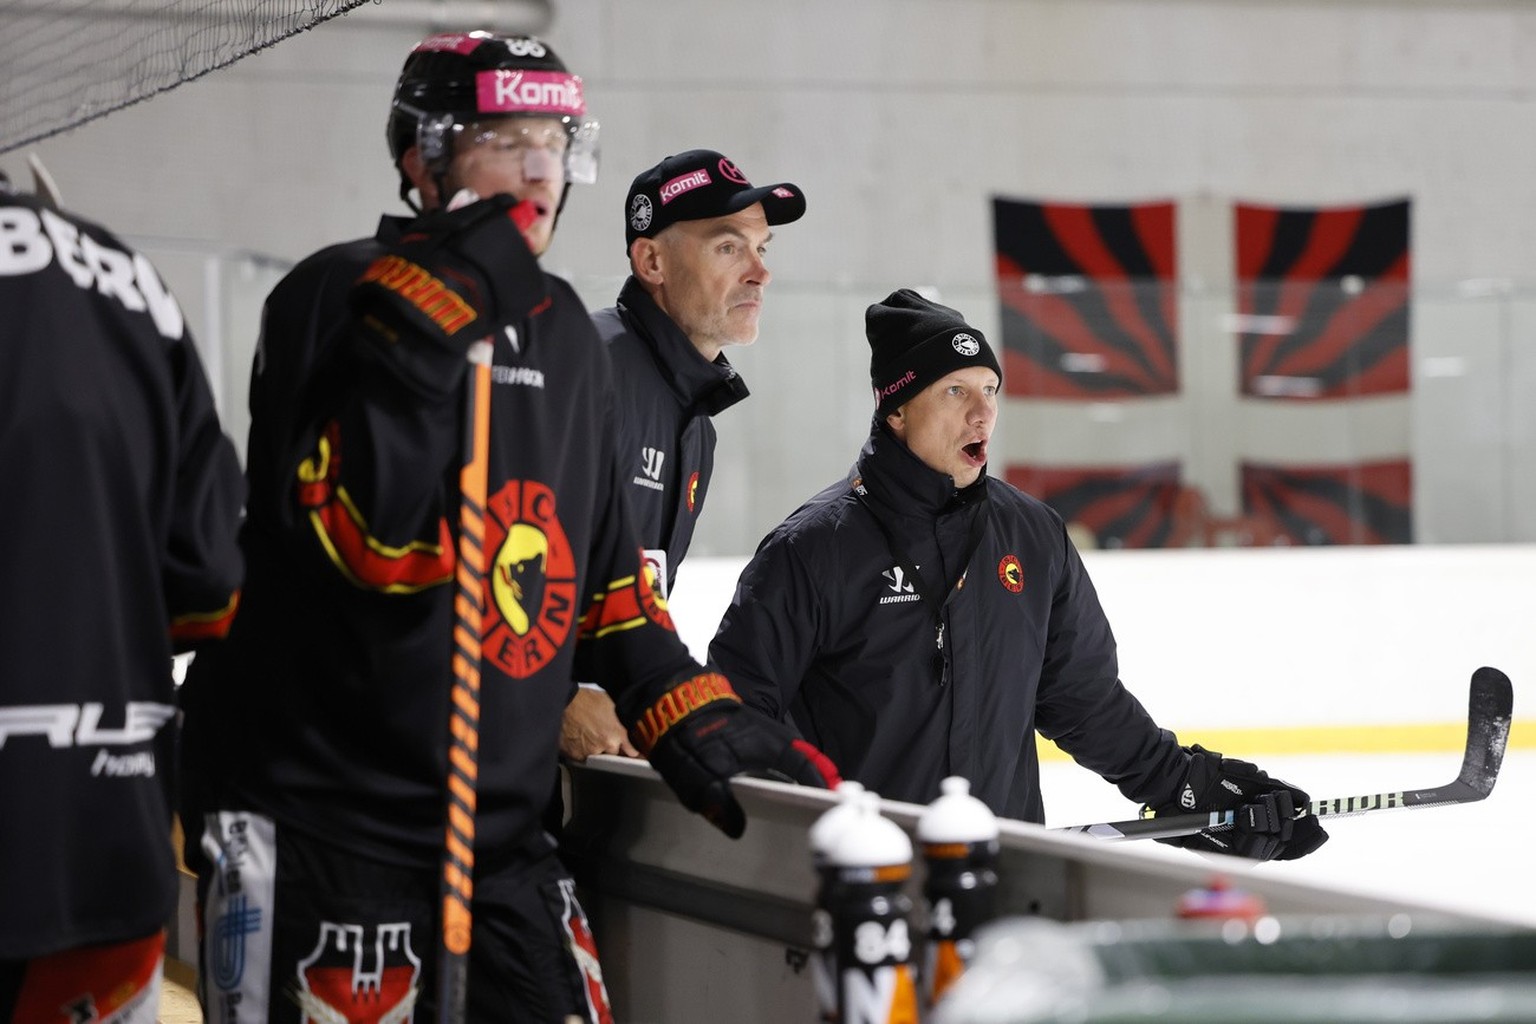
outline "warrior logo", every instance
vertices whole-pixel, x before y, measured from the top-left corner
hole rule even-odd
[[[630,225],[636,232],[644,232],[651,224],[653,217],[653,209],[652,204],[648,196],[644,194],[637,194],[632,201],[630,211]]]
[[[1007,554],[999,563],[997,572],[999,580],[1006,589],[1013,593],[1020,593],[1024,586],[1024,573],[1019,560],[1014,554]]]
[[[494,552],[483,650],[484,656],[513,678],[528,678],[547,664],[564,643],[575,620],[574,559],[564,531],[556,515],[554,494],[541,483],[510,481],[487,502],[486,550]]]
[[[691,474],[686,491],[686,497],[688,512],[693,513],[696,511],[697,503],[697,494],[699,483],[699,473],[695,472]]]
[[[411,924],[403,922],[375,925],[372,943],[366,941],[367,929],[364,925],[321,922],[318,940],[310,955],[298,963],[298,1002],[304,1015],[302,1024],[324,1024],[344,1020],[353,1024],[410,1024],[418,994],[420,960],[410,946]]]
[[[643,447],[641,451],[642,463],[642,472],[652,480],[659,480],[666,455],[664,450],[652,447]]]
[[[907,603],[921,600],[920,594],[916,593],[912,582],[906,578],[904,569],[900,566],[896,566],[881,573],[889,585],[891,593],[881,596],[877,604]]]

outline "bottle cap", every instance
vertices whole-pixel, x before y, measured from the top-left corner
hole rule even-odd
[[[926,844],[978,843],[993,840],[999,836],[999,828],[996,816],[982,801],[969,794],[969,781],[960,776],[950,776],[941,781],[941,795],[931,803],[919,818],[916,831],[919,842]]]
[[[831,837],[825,855],[825,863],[840,868],[876,868],[910,864],[912,857],[912,843],[904,830],[879,813],[880,800],[877,794],[866,792],[853,799],[853,812]]]
[[[823,862],[835,836],[856,813],[855,805],[865,790],[860,782],[844,779],[835,790],[837,802],[813,822],[808,831],[808,842],[814,861],[818,864]]]

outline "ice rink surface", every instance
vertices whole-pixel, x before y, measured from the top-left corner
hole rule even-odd
[[[1326,821],[1330,840],[1312,855],[1297,861],[1268,863],[1255,869],[1268,875],[1359,891],[1536,926],[1536,869],[1532,865],[1536,834],[1536,750],[1509,750],[1495,788],[1486,800],[1473,804],[1376,812]],[[1256,757],[1263,769],[1308,791],[1314,800],[1440,786],[1457,777],[1460,755],[1369,755]],[[1069,762],[1049,761],[1041,767],[1049,827],[1136,818],[1137,807],[1099,777]],[[1149,841],[1135,841],[1163,856],[1186,861],[1195,854]]]

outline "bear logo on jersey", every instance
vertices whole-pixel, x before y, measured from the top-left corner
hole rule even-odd
[[[549,663],[565,641],[576,619],[575,563],[566,534],[556,514],[554,493],[546,486],[535,481],[510,481],[487,502],[486,547],[493,555],[489,578],[482,655],[509,676],[527,679]]]
[[[1000,562],[998,566],[998,578],[1005,589],[1015,594],[1021,592],[1024,586],[1024,573],[1019,559],[1014,554],[1007,554]]]

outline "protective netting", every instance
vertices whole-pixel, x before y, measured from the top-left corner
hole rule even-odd
[[[370,0],[0,0],[0,153],[33,143],[208,73],[345,12]]]

